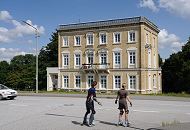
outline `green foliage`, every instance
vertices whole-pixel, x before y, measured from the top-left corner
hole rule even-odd
[[[1,61],[0,64],[0,84],[5,84],[6,82],[6,77],[7,77],[10,70],[10,68],[9,63],[5,61]]]
[[[27,55],[18,55],[14,57],[13,58],[10,62],[10,65],[8,62],[4,61],[0,61],[0,84],[4,84],[11,88],[13,88],[19,90],[35,90],[36,84],[36,56],[29,54],[25,54]],[[41,49],[39,55],[39,74],[38,78],[39,82],[39,89],[46,89],[47,83],[47,75],[46,68],[49,67],[57,67],[58,65],[58,35],[57,31],[52,34],[52,38],[50,40],[51,42]]]
[[[169,59],[166,59],[164,65],[162,66],[163,84],[163,92],[173,92],[177,93],[184,92],[190,93],[190,41],[189,41],[183,46],[182,51],[181,51],[175,54],[172,54]]]
[[[58,67],[58,34],[59,33],[55,32],[52,34],[52,38],[49,40],[52,41],[40,50],[39,59],[39,89],[41,90],[45,90],[47,87],[47,73],[46,68],[49,67]]]
[[[20,55],[16,56],[11,60],[10,65],[10,71],[7,76],[6,79],[6,85],[12,88],[19,90],[25,90],[29,88],[31,88],[31,89],[35,87],[35,56],[34,56],[30,54],[25,54],[27,55]]]

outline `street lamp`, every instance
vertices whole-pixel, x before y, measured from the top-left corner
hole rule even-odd
[[[33,28],[34,30],[35,28],[35,32],[36,44],[36,93],[38,93],[38,42],[39,32],[37,28],[25,21],[21,21],[23,22],[27,25]]]

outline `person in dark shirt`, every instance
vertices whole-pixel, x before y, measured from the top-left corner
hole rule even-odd
[[[94,101],[98,103],[100,106],[101,104],[98,100],[97,102],[96,95],[96,91],[95,87],[97,84],[96,80],[95,82],[94,80],[91,85],[91,87],[88,91],[87,97],[86,100],[86,112],[84,116],[83,124],[86,125],[90,126],[94,125],[94,115],[96,112],[94,108]],[[91,114],[89,119],[89,123],[88,125],[87,118],[87,117],[90,112],[91,112]]]
[[[125,82],[124,84],[123,82],[121,89],[118,91],[117,96],[115,102],[116,105],[118,101],[119,98],[119,105],[118,109],[120,110],[119,116],[119,120],[117,125],[125,125],[123,126],[127,127],[129,126],[128,115],[129,111],[128,109],[127,100],[130,104],[130,106],[132,106],[132,102],[130,101],[129,94],[127,90],[125,90],[126,86]],[[125,114],[125,121],[123,124],[122,120],[122,116],[124,112]]]

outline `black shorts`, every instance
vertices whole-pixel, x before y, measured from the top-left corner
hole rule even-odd
[[[126,112],[128,109],[127,103],[119,103],[119,107],[118,108],[119,110],[123,110],[123,108]]]

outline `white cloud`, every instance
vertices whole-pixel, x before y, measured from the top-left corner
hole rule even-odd
[[[165,9],[171,13],[181,16],[181,17],[190,18],[190,0],[159,0],[156,2],[155,2],[156,0],[140,0],[140,4],[139,2],[140,7],[143,7],[148,8],[155,12],[156,11],[157,11],[162,8]]]
[[[35,33],[35,29],[33,29],[33,28],[29,26],[24,23],[19,22],[16,20],[12,19],[12,16],[8,13],[10,12],[4,11],[0,11],[0,20],[4,21],[8,21],[10,24],[14,26],[14,28],[8,29],[4,27],[0,27],[0,43],[4,43],[13,42],[15,40],[19,40],[16,38],[23,37],[25,35],[34,35]],[[26,22],[30,24],[36,28],[37,28],[40,34],[43,34],[45,30],[43,26],[38,26],[33,24],[31,20],[27,20]]]
[[[155,12],[157,12],[159,10],[156,6],[153,0],[141,0],[139,5],[141,6],[139,7],[143,7],[148,8]]]
[[[16,48],[17,49],[11,48],[0,48],[0,61],[4,61],[3,60],[10,62],[10,61],[14,56],[18,55],[22,55],[29,54],[28,52],[21,51],[20,49]]]
[[[159,7],[164,8],[174,14],[176,14],[182,17],[190,17],[190,0],[160,0]]]
[[[185,43],[180,41],[179,37],[178,37],[174,34],[169,34],[167,30],[165,29],[161,29],[163,30],[160,30],[158,37],[159,47],[160,51],[164,51],[164,50],[168,53],[167,55],[169,56],[169,53],[175,53],[181,50],[181,48]]]
[[[10,19],[12,19],[12,17],[9,13],[8,11],[0,11],[0,20],[6,21]]]

